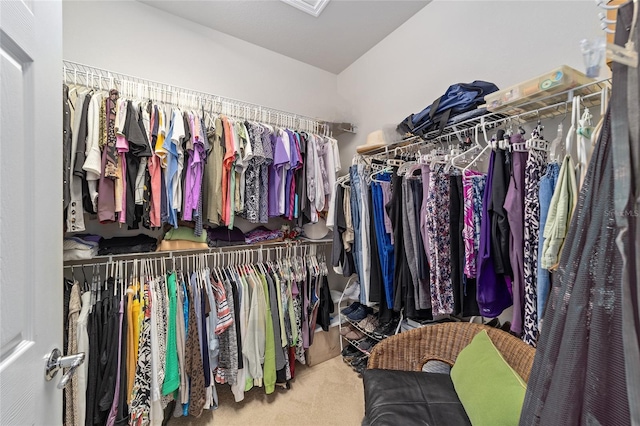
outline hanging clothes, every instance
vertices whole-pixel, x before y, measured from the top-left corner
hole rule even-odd
[[[81,310],[81,306],[80,285],[76,280],[71,289],[68,307],[68,328],[67,332],[68,336],[65,355],[71,355],[79,353],[78,348],[78,339],[79,337],[78,322]],[[70,381],[65,388],[65,425],[71,426],[80,424],[78,400],[80,392],[79,378],[75,375],[71,377]]]
[[[513,296],[513,313],[510,330],[517,335],[521,335],[523,330],[525,290],[524,267],[524,228],[525,214],[524,210],[525,196],[525,179],[526,166],[529,154],[525,152],[513,151],[511,157],[512,163],[509,185],[504,203],[504,209],[508,217],[510,234],[509,241],[510,250],[509,255],[513,276],[512,292]],[[523,143],[524,139],[519,132],[510,137],[510,145]]]
[[[477,266],[477,299],[481,314],[488,317],[493,318],[499,316],[507,307],[511,306],[513,302],[511,293],[503,274],[497,274],[494,267],[491,248],[493,241],[491,237],[491,218],[489,208],[492,195],[493,175],[494,165],[496,158],[495,151],[492,150],[489,162],[489,169],[487,174],[482,206],[481,229],[479,244]]]
[[[525,288],[524,307],[523,341],[535,347],[538,335],[537,301],[536,293],[537,285],[537,267],[540,220],[539,186],[541,177],[546,173],[547,161],[547,152],[536,149],[530,149],[525,171],[524,227],[524,284]],[[540,136],[534,133],[533,137]]]
[[[560,166],[556,161],[547,165],[547,171],[540,181],[539,197],[540,201],[540,221],[539,240],[538,247],[544,247],[544,240],[545,242],[544,232],[551,201],[556,185],[559,173]],[[539,250],[538,257],[537,282],[537,303],[538,325],[540,331],[545,308],[551,285],[551,275],[548,269],[543,268],[541,264],[543,250]]]
[[[531,425],[556,423],[577,424],[593,421],[601,423],[630,424],[632,406],[637,400],[630,400],[628,386],[636,386],[627,381],[625,359],[631,355],[619,348],[624,347],[623,326],[623,292],[622,281],[623,261],[616,247],[617,229],[615,225],[616,218],[607,213],[615,208],[615,182],[611,111],[608,113],[579,198],[577,214],[568,233],[566,243],[572,249],[563,251],[546,307],[543,332],[540,337],[528,385],[520,421],[520,425]],[[594,294],[607,295],[605,299],[594,300]],[[611,104],[616,102],[614,92]],[[619,22],[619,28],[625,27]]]
[[[449,178],[444,169],[444,165],[437,165],[430,170],[429,187],[429,195],[427,207],[428,216],[427,231],[429,251],[428,255],[431,268],[431,303],[434,314],[451,314],[454,309],[454,302],[453,289],[451,281],[451,258],[449,234],[450,225],[449,208],[450,198],[449,194],[450,188]]]

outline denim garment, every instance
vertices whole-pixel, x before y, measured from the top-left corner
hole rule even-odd
[[[394,247],[391,242],[391,236],[387,231],[385,226],[384,209],[384,195],[381,183],[373,182],[371,186],[372,188],[373,201],[374,221],[378,245],[378,253],[382,271],[383,285],[388,309],[393,309],[393,288],[394,266]],[[375,179],[387,182],[390,181],[390,175],[386,173],[379,176]]]
[[[364,291],[364,299],[369,305],[371,301],[369,298],[371,277],[371,261],[370,226],[370,211],[371,207],[369,204],[368,189],[367,185],[371,182],[366,181],[370,172],[365,172],[364,165],[358,165],[358,171],[360,178],[360,206],[361,224],[360,228],[361,236],[361,261],[362,275],[360,275],[362,284],[362,288]]]
[[[360,207],[360,203],[359,199],[362,195],[361,181],[357,169],[357,165],[350,166],[351,188],[351,196],[350,200],[352,221],[354,233],[354,243],[352,249],[356,272],[358,275],[361,288],[360,295],[360,302],[366,305],[366,295],[363,289],[362,246],[361,234],[360,230],[361,224]]]
[[[539,248],[544,247],[544,230],[551,201],[558,178],[560,166],[558,163],[552,163],[548,165],[546,174],[540,180],[539,194],[540,210]],[[540,327],[544,311],[545,306],[550,289],[551,284],[550,279],[550,271],[541,267],[542,250],[539,249],[538,254],[537,285],[537,301],[538,323]]]

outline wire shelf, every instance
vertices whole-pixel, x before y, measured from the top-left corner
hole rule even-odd
[[[456,142],[461,141],[463,136],[473,136],[474,132],[480,128],[493,128],[504,123],[522,124],[535,120],[549,119],[571,113],[571,104],[575,96],[580,96],[582,107],[594,108],[600,105],[602,91],[610,89],[611,85],[610,79],[596,81],[545,97],[507,106],[499,111],[492,112],[454,124],[446,126],[441,132],[437,130],[429,132],[422,136],[411,136],[360,155],[367,157],[372,156],[388,155],[390,151],[401,148],[405,150],[418,150],[421,146],[431,144],[435,142]]]
[[[63,79],[65,83],[79,85],[98,90],[107,90],[115,88],[124,94],[131,97],[147,98],[159,102],[208,111],[241,119],[259,121],[267,124],[320,134],[330,134],[332,125],[330,122],[252,103],[146,79],[95,67],[63,59]]]

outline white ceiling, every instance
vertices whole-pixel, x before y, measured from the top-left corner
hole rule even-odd
[[[151,6],[298,60],[336,74],[340,73],[357,59],[430,2],[430,0],[334,0],[329,2],[318,18],[314,17],[283,2],[274,0],[252,1],[237,0],[215,1],[169,0],[139,0]]]

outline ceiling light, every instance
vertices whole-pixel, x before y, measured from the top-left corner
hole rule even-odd
[[[318,17],[326,6],[330,0],[281,0],[281,1],[294,7],[315,17]]]

